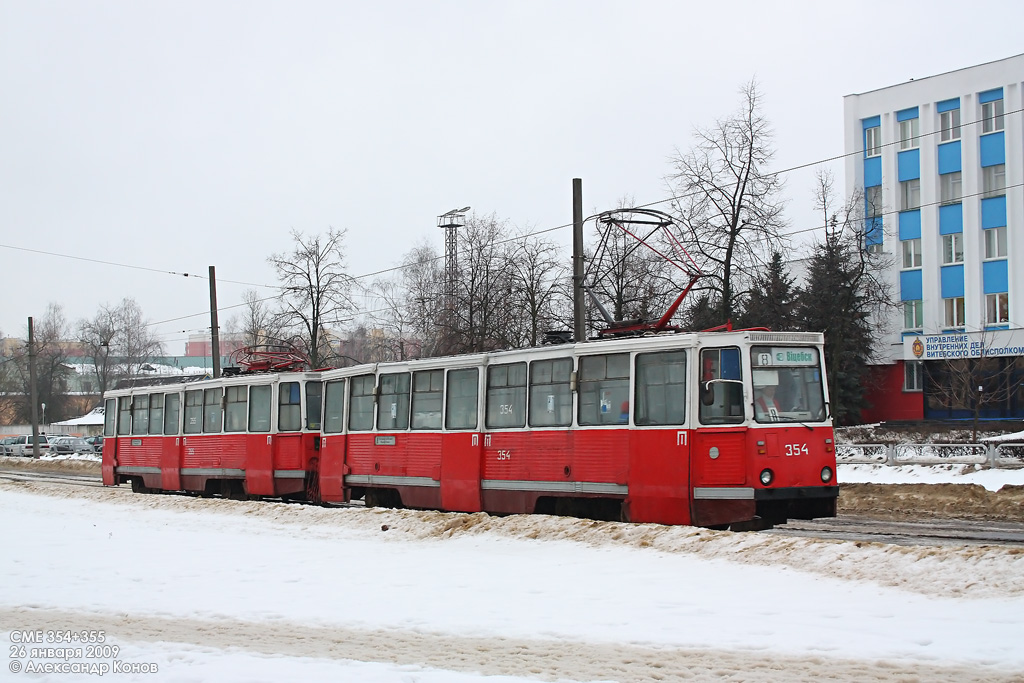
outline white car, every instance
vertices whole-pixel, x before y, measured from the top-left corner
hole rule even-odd
[[[33,443],[31,435],[18,435],[15,439],[8,447],[12,456],[33,457]],[[49,438],[41,433],[38,437],[39,454],[44,455],[49,453]]]

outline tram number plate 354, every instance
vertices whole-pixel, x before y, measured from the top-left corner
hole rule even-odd
[[[800,444],[789,443],[784,445],[784,451],[786,456],[808,455],[809,453],[808,445],[806,443]]]

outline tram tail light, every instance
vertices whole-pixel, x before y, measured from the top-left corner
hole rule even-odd
[[[765,486],[769,486],[772,482],[774,478],[774,475],[771,469],[765,468],[760,474],[760,479],[761,483]]]

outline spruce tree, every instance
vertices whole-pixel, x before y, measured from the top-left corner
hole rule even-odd
[[[797,327],[796,291],[793,278],[788,274],[781,252],[774,250],[766,273],[755,278],[750,291],[745,310],[738,320],[741,327],[765,327],[778,331],[793,330]]]

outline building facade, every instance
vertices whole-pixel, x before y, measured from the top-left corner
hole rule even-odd
[[[890,281],[901,306],[897,315],[879,323],[883,335],[866,420],[966,418],[978,411],[983,417],[1024,417],[1024,227],[1024,116],[1021,112],[1024,54],[1013,57],[844,97],[845,181],[847,196],[864,202],[866,250],[884,255],[891,262]]]

